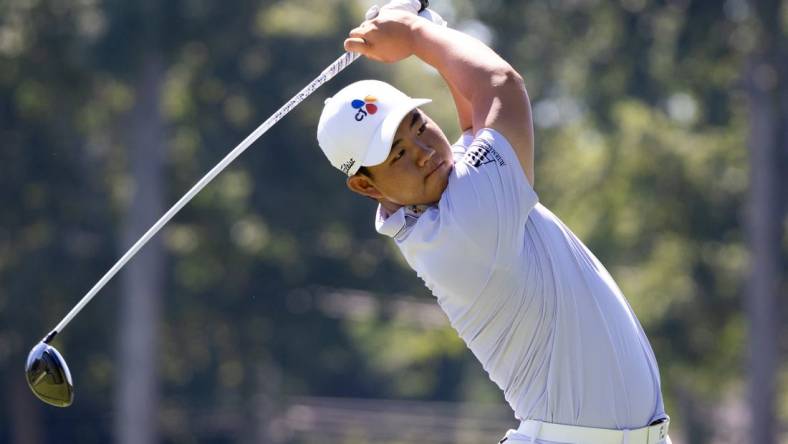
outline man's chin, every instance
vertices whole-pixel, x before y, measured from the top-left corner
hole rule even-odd
[[[436,204],[438,200],[439,201],[448,186],[449,179],[453,166],[451,166],[444,172],[442,172],[440,179],[438,197],[437,195]]]
[[[441,198],[444,191],[445,191],[445,187],[443,187],[440,192],[435,196],[430,196],[419,202],[410,204],[408,205],[413,205],[418,206],[422,205],[429,206],[437,205]]]

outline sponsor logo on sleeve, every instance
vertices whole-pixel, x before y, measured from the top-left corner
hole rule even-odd
[[[462,159],[465,163],[476,168],[495,162],[500,166],[505,166],[506,162],[498,152],[494,149],[490,143],[484,140],[478,139],[473,142],[473,143]]]
[[[363,120],[367,115],[374,115],[378,110],[378,106],[374,103],[377,102],[377,98],[370,95],[366,95],[363,100],[357,99],[352,101],[351,104],[352,108],[357,110],[355,116],[355,120],[359,122]]]

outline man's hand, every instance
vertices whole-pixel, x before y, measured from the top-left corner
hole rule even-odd
[[[344,46],[347,51],[356,52],[376,61],[390,63],[402,60],[412,55],[414,51],[414,30],[418,27],[428,23],[412,13],[383,8],[376,18],[364,22],[358,27],[350,31],[349,38],[345,40]]]

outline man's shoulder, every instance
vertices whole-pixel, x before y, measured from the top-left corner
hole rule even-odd
[[[458,155],[464,154],[473,141],[474,139],[474,134],[469,130],[465,130],[460,136],[456,142],[451,146],[451,150],[455,157]]]
[[[470,233],[475,233],[473,241],[481,243],[487,240],[484,233],[477,233],[481,226],[489,236],[499,235],[519,237],[528,212],[539,200],[528,183],[507,140],[494,130],[485,128],[474,135],[467,131],[452,147],[454,167],[450,174],[447,186],[437,203],[429,206],[406,206],[391,215],[378,211],[378,231],[392,237],[400,243],[417,244],[429,242],[440,244],[443,239],[462,239]]]

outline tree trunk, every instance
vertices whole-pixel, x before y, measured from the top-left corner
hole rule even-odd
[[[271,429],[272,418],[281,412],[281,388],[282,384],[281,371],[276,365],[269,363],[262,363],[257,366],[257,387],[256,394],[252,397],[248,411],[247,419],[249,430],[256,430],[256,433],[249,433],[248,443],[282,443],[283,437],[278,435],[276,430]]]
[[[159,236],[152,239],[129,264],[123,274],[117,366],[118,388],[116,402],[115,434],[117,442],[124,444],[145,444],[158,442],[157,418],[158,414],[157,331],[160,314],[160,301],[163,290],[164,251]],[[136,103],[129,115],[125,131],[133,184],[133,194],[123,234],[124,246],[130,246],[163,214],[163,166],[165,139],[164,126],[160,112],[160,90],[164,74],[161,60],[157,54],[150,52],[144,57],[136,88]]]
[[[15,444],[35,444],[44,442],[44,436],[42,433],[41,408],[38,401],[30,391],[25,383],[20,371],[7,378],[6,391],[7,389],[7,411],[11,412],[11,418],[9,422],[12,429],[11,442]],[[14,360],[10,362],[22,362],[23,356],[18,356],[19,360]],[[18,357],[16,353],[11,356]]]
[[[779,290],[780,260],[780,219],[782,213],[778,178],[780,159],[780,89],[785,87],[785,80],[780,78],[778,47],[781,33],[779,23],[775,18],[779,17],[779,2],[768,0],[757,3],[758,15],[762,26],[759,44],[748,60],[746,79],[750,121],[749,147],[750,157],[750,182],[747,231],[751,260],[751,267],[745,304],[749,323],[748,366],[748,381],[751,422],[749,441],[764,444],[777,443],[777,430],[775,404],[777,390],[778,346],[778,309],[776,296]]]

